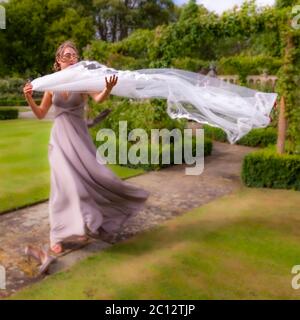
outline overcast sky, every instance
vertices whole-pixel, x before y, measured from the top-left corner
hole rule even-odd
[[[211,11],[214,11],[218,13],[222,13],[223,11],[228,9],[233,8],[234,5],[239,5],[239,6],[245,1],[243,0],[197,0],[198,4],[203,4],[205,7]],[[275,2],[275,0],[256,0],[257,5],[273,5]],[[179,5],[183,4],[188,2],[188,0],[174,0],[175,3]]]

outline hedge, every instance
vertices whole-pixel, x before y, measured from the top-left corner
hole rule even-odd
[[[254,147],[266,147],[271,144],[271,145],[276,144],[277,138],[277,129],[273,127],[268,127],[264,128],[257,128],[253,129],[246,135],[236,142],[236,144]],[[226,134],[222,129],[215,127],[204,125],[203,128],[204,128],[205,136],[215,140],[223,142],[227,142],[227,138]]]
[[[203,125],[204,133],[205,137],[210,138],[210,139],[222,142],[227,142],[227,136],[225,132],[221,129],[217,127],[213,127],[208,125]]]
[[[281,189],[289,189],[300,190],[300,155],[293,155],[285,154],[281,155],[276,153],[275,148],[273,149],[268,148],[247,154],[243,161],[241,178],[244,184],[249,187],[253,187],[264,188],[262,187]]]
[[[28,106],[28,102],[24,99],[18,98],[0,98],[0,107],[5,106]],[[42,100],[35,99],[35,101],[39,106]]]
[[[0,120],[17,119],[19,115],[19,113],[18,109],[13,109],[9,108],[11,109],[0,108]]]
[[[272,145],[276,144],[277,138],[277,129],[273,127],[269,127],[265,128],[256,128],[252,130],[246,135],[239,140],[238,139],[237,144],[242,145],[254,147],[266,147],[271,144]]]

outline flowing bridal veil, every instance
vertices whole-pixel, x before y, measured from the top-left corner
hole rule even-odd
[[[33,90],[38,91],[64,91],[87,92],[99,92],[105,88],[105,77],[115,74],[118,76],[118,84],[112,89],[111,94],[119,96],[138,99],[149,98],[162,98],[167,99],[167,112],[171,118],[186,118],[203,124],[207,124],[221,128],[226,132],[229,142],[233,144],[253,128],[266,127],[270,121],[269,116],[277,98],[277,93],[266,93],[225,82],[219,79],[192,72],[170,68],[143,69],[132,71],[127,70],[123,71],[110,68],[95,61],[83,60],[63,70],[32,80]]]

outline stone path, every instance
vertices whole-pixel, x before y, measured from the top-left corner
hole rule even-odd
[[[231,192],[241,187],[240,172],[243,157],[254,148],[215,142],[214,143],[212,155],[205,158],[205,166],[204,171],[201,175],[195,176],[185,174],[186,165],[176,165],[128,179],[133,184],[149,190],[151,194],[146,204],[145,209],[126,223],[123,230],[118,236],[118,242],[144,230],[154,227],[163,221],[182,214],[191,209],[202,205]],[[48,201],[9,213],[0,216],[0,264],[6,268],[7,277],[6,290],[0,290],[0,297],[9,295],[27,284],[40,280],[42,278],[37,276],[37,265],[26,260],[23,252],[25,244],[40,244],[48,248],[49,229],[48,218]],[[111,245],[98,240],[92,240],[79,249],[71,240],[67,253],[51,266],[50,274],[68,267],[92,253],[106,248]]]

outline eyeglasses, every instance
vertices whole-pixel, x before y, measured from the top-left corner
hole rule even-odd
[[[65,62],[65,61],[69,61],[73,59],[77,59],[78,61],[78,57],[79,58],[77,54],[66,53],[66,55],[65,53],[62,57],[61,55],[61,60]]]

